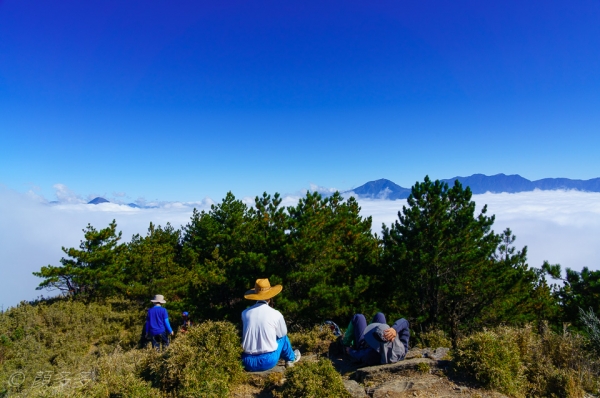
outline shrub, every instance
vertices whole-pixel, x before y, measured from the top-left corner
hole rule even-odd
[[[10,396],[42,396],[59,391],[62,396],[75,396],[83,394],[81,389],[67,389],[64,385],[66,379],[71,379],[71,384],[75,383],[80,374],[92,372],[98,365],[98,359],[115,351],[116,347],[129,348],[134,345],[143,324],[144,314],[142,309],[132,305],[130,302],[115,298],[104,302],[87,304],[66,299],[56,299],[31,304],[24,302],[0,314],[0,384]],[[18,373],[24,378],[17,383],[11,378]]]
[[[515,333],[511,333],[509,328],[499,328],[495,330],[486,330],[472,335],[459,342],[455,358],[455,364],[457,369],[464,371],[472,376],[486,387],[491,388],[515,397],[524,397],[523,391],[526,381],[524,373],[524,367],[521,362],[520,350]]]
[[[291,343],[294,348],[298,348],[302,352],[310,352],[320,354],[327,352],[331,343],[336,341],[336,337],[328,326],[320,325],[316,325],[311,329],[301,330],[297,332],[292,332],[288,334]]]
[[[244,381],[246,377],[240,359],[242,351],[240,338],[234,325],[228,322],[219,322],[207,321],[189,329],[189,331],[174,341],[167,350],[160,354],[146,357],[146,370],[144,374],[152,380],[155,386],[168,393],[172,392],[181,397],[228,397],[231,388]]]
[[[585,348],[586,342],[582,336],[565,331],[561,334],[546,331],[541,335],[532,332],[530,328],[525,328],[520,330],[524,342],[521,355],[526,368],[526,374],[528,381],[527,390],[528,396],[551,397],[583,397],[585,390],[593,391],[597,389],[597,367]]]
[[[156,351],[150,350],[132,350],[124,352],[118,347],[114,352],[109,355],[105,355],[99,358],[94,369],[95,381],[88,386],[90,387],[82,390],[86,396],[96,397],[127,398],[161,397],[160,391],[152,387],[150,382],[146,381],[139,377],[142,370],[141,366],[148,356],[153,357]]]
[[[560,334],[545,330],[542,335],[534,332],[531,326],[520,328],[501,327],[473,334],[460,342],[456,355],[456,368],[470,375],[485,386],[516,397],[583,397],[586,391],[594,393],[598,392],[600,368],[597,357],[591,355],[586,349],[587,342],[583,337],[566,331]]]
[[[580,321],[584,324],[589,336],[590,342],[592,347],[596,352],[596,354],[600,356],[600,321],[591,307],[588,312],[580,308]]]
[[[428,332],[424,332],[419,335],[418,340],[423,348],[427,347],[431,348],[446,347],[452,347],[452,343],[450,339],[446,335],[444,331],[438,329],[436,330],[432,330]]]
[[[310,361],[300,362],[293,367],[288,369],[285,374],[286,380],[280,392],[275,393],[276,396],[284,398],[290,397],[295,398],[308,398],[312,397],[325,398],[351,397],[345,388],[341,377],[329,360],[322,358],[317,361]]]
[[[432,372],[431,371],[431,367],[429,363],[418,363],[417,365],[417,369],[419,372],[424,374]]]

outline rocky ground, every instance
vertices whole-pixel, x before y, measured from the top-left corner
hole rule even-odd
[[[406,359],[395,364],[367,367],[361,367],[351,362],[347,357],[340,353],[329,353],[329,358],[344,380],[344,385],[354,398],[414,397],[430,397],[434,398],[457,397],[499,398],[507,396],[496,392],[484,390],[468,383],[451,377],[447,371],[451,363],[447,358],[448,348],[439,348],[434,350],[428,349],[411,349],[407,355]],[[284,366],[280,365],[270,371],[253,374],[254,382],[235,392],[232,396],[240,398],[244,397],[265,398],[272,396],[268,388],[261,388],[262,385],[283,383]],[[301,361],[314,360],[315,356],[305,355]],[[264,380],[264,382],[256,382],[256,378]]]

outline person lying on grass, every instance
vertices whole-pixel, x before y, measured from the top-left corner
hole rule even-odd
[[[287,334],[287,327],[282,314],[270,306],[272,298],[281,292],[283,286],[277,285],[272,287],[268,279],[256,279],[255,288],[247,291],[244,296],[247,300],[255,300],[257,303],[243,311],[242,316],[243,328],[242,345],[243,349],[242,362],[245,369],[250,372],[256,372],[268,370],[276,366],[280,358],[284,359],[288,368],[300,359],[300,350],[293,350]]]
[[[346,347],[346,353],[355,360],[359,361],[369,366],[380,364],[394,363],[404,359],[408,350],[408,344],[410,335],[409,324],[407,320],[403,318],[396,321],[392,327],[387,325],[385,317],[383,313],[380,312],[375,315],[371,324],[367,325],[366,319],[363,314],[355,314],[350,323],[342,340],[342,344]]]

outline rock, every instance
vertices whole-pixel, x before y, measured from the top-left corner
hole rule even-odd
[[[414,358],[412,359],[404,360],[393,364],[379,365],[357,369],[354,375],[355,379],[360,382],[371,379],[380,379],[391,374],[400,373],[409,370],[417,370],[420,364],[425,364],[420,366],[429,365],[430,370],[444,369],[449,366],[450,362],[448,361],[438,361],[428,358]]]
[[[416,358],[422,358],[423,356],[423,350],[418,348],[411,348],[407,353],[404,359],[406,360]]]
[[[364,388],[357,382],[354,380],[345,379],[343,382],[344,386],[346,389],[350,394],[352,398],[367,398],[367,395]]]
[[[418,348],[413,348],[408,351],[405,360],[417,358],[428,358],[436,360],[440,360],[446,357],[450,349],[444,347],[440,347],[435,349],[427,348],[422,349]]]
[[[450,349],[444,347],[440,347],[433,350],[432,350],[428,348],[424,350],[423,351],[423,357],[432,359],[436,360],[440,360],[446,357]]]
[[[396,397],[404,397],[412,395],[417,395],[416,391],[433,389],[440,380],[436,377],[429,377],[425,378],[421,378],[412,380],[403,380],[393,379],[380,385],[373,390],[373,398]]]

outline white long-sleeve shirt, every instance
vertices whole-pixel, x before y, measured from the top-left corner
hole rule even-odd
[[[245,353],[250,354],[261,354],[275,351],[277,348],[277,339],[287,335],[287,327],[282,314],[278,311],[272,308],[264,301],[259,301],[255,304],[242,312],[243,331],[242,346]]]

